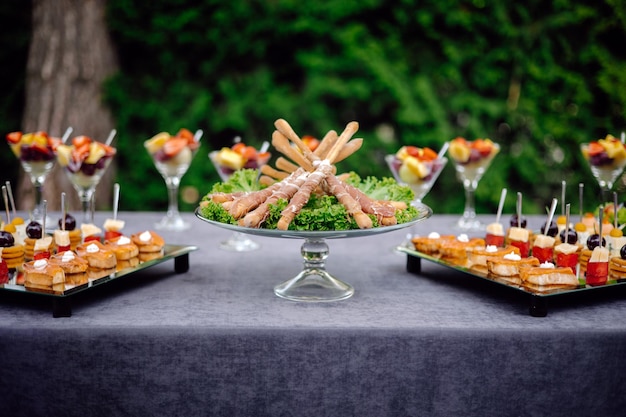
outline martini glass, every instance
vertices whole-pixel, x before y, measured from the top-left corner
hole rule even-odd
[[[44,215],[42,196],[43,186],[48,175],[52,169],[56,160],[56,147],[61,139],[50,137],[44,132],[39,132],[23,134],[16,133],[7,135],[7,140],[17,158],[19,159],[22,167],[28,176],[35,190],[35,207],[33,208],[31,216],[33,220],[42,223]],[[65,135],[69,135],[72,129],[68,129]]]
[[[424,168],[424,176],[420,178],[418,175],[414,175],[409,172],[405,174],[406,164],[403,168],[403,161],[395,154],[390,154],[385,156],[385,160],[396,181],[411,188],[414,193],[414,199],[410,204],[415,207],[420,207],[423,199],[428,193],[443,170],[448,162],[447,158],[442,156],[444,150],[436,159],[420,162]],[[402,247],[413,248],[411,241],[413,234],[408,232],[405,240],[401,245]]]
[[[257,250],[260,246],[258,243],[249,238],[246,234],[236,231],[230,236],[229,239],[220,243],[220,249],[239,252],[241,252]],[[209,158],[217,171],[222,181],[226,182],[236,170],[221,164],[218,157],[219,151],[213,151],[209,153]],[[247,161],[243,168],[248,169],[254,169],[258,170],[269,161],[270,154],[263,152],[264,156],[256,159]]]
[[[490,149],[480,149],[473,144],[478,141],[470,142],[461,139],[465,143],[460,143],[460,139],[455,139],[451,143],[448,151],[452,159],[459,181],[463,184],[465,196],[465,205],[463,215],[456,223],[456,227],[464,231],[479,231],[484,229],[484,225],[476,218],[475,203],[475,192],[481,179],[491,164],[493,159],[500,149],[498,144],[490,142]],[[465,153],[464,157],[459,158],[459,155]],[[466,145],[468,149],[463,149]]]
[[[187,171],[199,147],[199,141],[203,132],[199,129],[191,138],[189,130],[181,129],[176,136],[160,133],[164,139],[162,146],[155,152],[151,151],[151,147],[147,146],[146,147],[153,160],[156,168],[163,178],[165,182],[168,192],[168,207],[166,215],[155,226],[158,230],[179,231],[184,231],[190,227],[190,223],[184,220],[181,216],[178,207],[178,198],[181,179]]]
[[[114,128],[109,135],[105,143],[99,142],[83,135],[72,138],[71,144],[65,144],[65,139],[57,147],[57,161],[64,170],[77,193],[81,203],[83,215],[83,223],[88,224],[93,223],[95,190],[103,175],[106,171],[116,153],[116,149],[110,145],[117,132]]]
[[[602,194],[609,192],[612,188],[615,182],[622,173],[626,164],[626,150],[622,141],[608,135],[607,138],[594,142],[581,144],[581,151],[601,189]]]

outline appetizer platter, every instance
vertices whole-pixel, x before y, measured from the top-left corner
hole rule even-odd
[[[39,296],[50,297],[52,301],[52,311],[53,317],[69,317],[72,315],[71,302],[71,297],[79,293],[86,291],[90,291],[96,287],[134,275],[138,272],[170,260],[174,260],[174,271],[179,274],[189,271],[189,254],[198,248],[194,246],[175,245],[165,244],[162,257],[138,263],[137,265],[113,271],[102,270],[91,275],[84,283],[76,285],[69,284],[61,291],[39,291],[30,289],[22,284],[18,284],[13,280],[4,284],[0,284],[0,291],[7,292],[15,292],[31,294],[34,296]]]
[[[350,298],[354,293],[354,287],[328,274],[323,265],[330,252],[325,239],[367,236],[388,232],[411,226],[431,216],[433,210],[422,204],[414,204],[414,193],[409,186],[399,184],[394,178],[361,178],[355,173],[337,174],[336,164],[360,149],[363,139],[351,137],[358,131],[358,122],[349,122],[341,134],[331,130],[320,141],[302,140],[284,119],[278,119],[274,124],[276,128],[272,136],[272,145],[280,155],[275,162],[275,168],[266,163],[260,167],[260,177],[256,170],[239,169],[233,172],[227,181],[215,184],[196,210],[196,216],[209,224],[242,233],[270,237],[305,239],[301,251],[304,261],[304,268],[298,275],[276,286],[273,291],[277,296],[294,301],[335,301]]]

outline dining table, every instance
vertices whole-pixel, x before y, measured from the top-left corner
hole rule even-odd
[[[326,239],[329,250],[325,265],[328,272],[355,287],[351,298],[329,302],[298,302],[275,296],[274,287],[302,271],[301,239],[251,236],[261,247],[247,252],[226,251],[219,246],[233,231],[201,221],[191,211],[182,214],[192,227],[184,231],[157,231],[167,243],[190,248],[181,258],[168,259],[64,298],[59,314],[59,296],[0,288],[0,416],[400,416],[614,416],[626,414],[626,290],[622,284],[562,294],[544,299],[544,314],[531,314],[533,295],[396,250],[410,232],[421,236],[433,232],[480,236],[485,231],[463,232],[453,228],[458,215],[435,214],[411,227],[369,236]],[[163,212],[126,212],[117,215],[125,221],[124,233],[131,234],[153,229]],[[545,217],[528,215],[528,228],[538,229]],[[95,212],[95,224],[102,224],[109,213]],[[478,215],[483,222],[491,222],[494,216]]]

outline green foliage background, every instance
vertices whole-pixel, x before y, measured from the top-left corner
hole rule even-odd
[[[524,193],[524,213],[542,213],[553,197],[560,197],[561,181],[568,181],[567,198],[578,211],[578,182],[584,182],[587,209],[598,204],[598,188],[580,154],[579,143],[612,134],[618,136],[626,125],[626,0],[531,0],[526,2],[437,0],[416,1],[350,0],[333,1],[303,0],[250,1],[246,0],[158,0],[147,2],[108,0],[108,23],[120,57],[121,72],[106,84],[106,96],[117,120],[119,181],[124,191],[125,210],[165,209],[166,190],[141,143],[159,131],[175,132],[179,127],[204,130],[203,144],[182,184],[196,188],[202,196],[218,178],[206,155],[211,150],[230,144],[236,135],[254,146],[270,139],[275,119],[286,118],[300,135],[309,134],[321,137],[330,129],[341,131],[349,121],[358,120],[365,147],[339,167],[344,170],[354,170],[361,175],[390,176],[382,156],[408,144],[438,148],[456,136],[489,138],[500,143],[503,149],[480,184],[476,196],[478,213],[494,212],[503,186],[509,189],[506,212],[514,211],[515,191]],[[425,200],[437,213],[461,213],[464,201],[461,187],[450,164]]]

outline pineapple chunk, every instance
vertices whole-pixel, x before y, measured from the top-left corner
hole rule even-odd
[[[471,150],[464,141],[456,140],[452,140],[450,144],[448,152],[449,152],[451,157],[456,161],[461,163],[465,163],[469,161],[471,154]]]
[[[161,132],[154,136],[150,139],[144,142],[144,145],[148,152],[148,153],[152,155],[159,151],[165,144],[170,137],[170,134],[166,132]]]
[[[95,141],[90,144],[90,148],[88,157],[86,158],[85,163],[90,164],[96,164],[100,159],[106,155],[106,149],[98,142]]]
[[[242,155],[236,152],[229,148],[224,147],[217,153],[216,158],[217,162],[221,165],[236,170],[242,169],[245,164],[245,160]]]
[[[419,180],[427,176],[429,173],[428,167],[424,163],[420,162],[417,158],[410,156],[405,159],[403,166],[406,165],[410,171],[418,177]]]
[[[67,145],[62,144],[58,146],[56,150],[57,154],[57,158],[60,166],[64,167],[68,166],[71,160],[72,156],[72,147]]]
[[[126,223],[122,220],[110,219],[106,219],[103,225],[104,230],[109,231],[113,231],[117,232],[121,231],[124,227]]]

